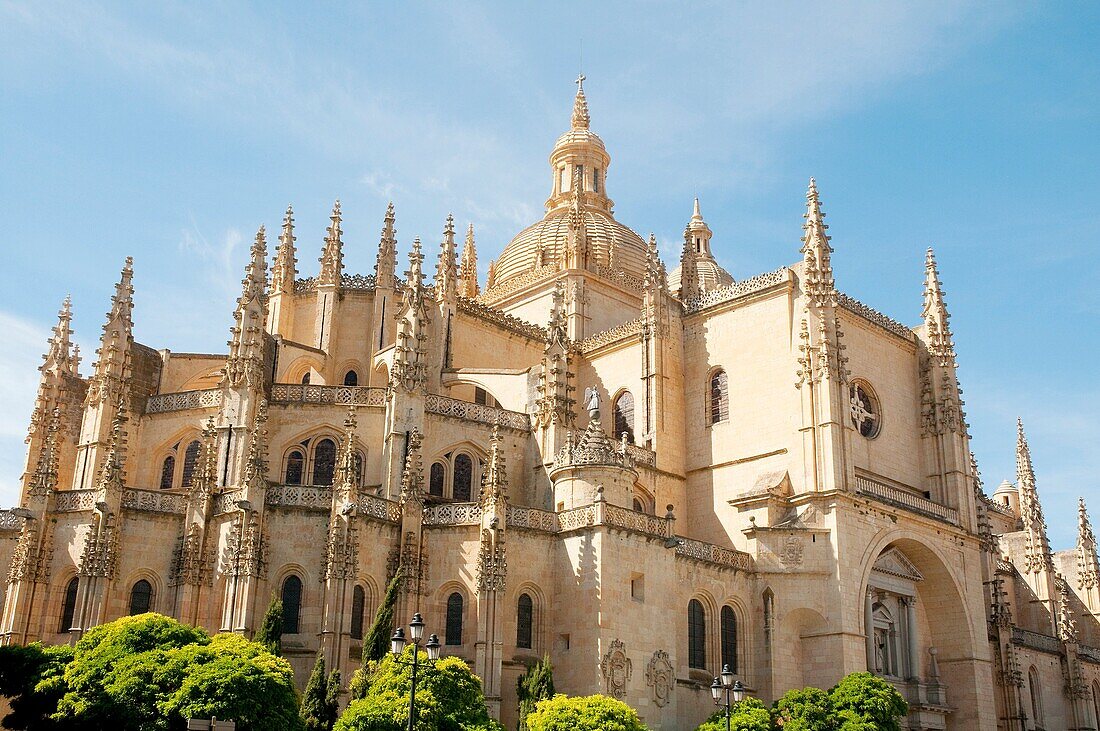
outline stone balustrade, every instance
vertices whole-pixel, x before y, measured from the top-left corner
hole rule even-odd
[[[384,408],[386,403],[386,389],[377,387],[355,386],[336,386],[301,384],[274,384],[272,388],[271,402],[277,404],[300,404],[349,405]]]
[[[233,511],[237,509],[236,503],[244,497],[244,490],[231,490],[216,494],[212,498],[212,509],[214,515],[222,515]]]
[[[269,488],[266,492],[265,504],[269,506],[303,508],[309,510],[321,510],[328,512],[332,506],[332,490],[331,486],[276,485]]]
[[[432,505],[424,508],[423,517],[423,525],[428,526],[451,526],[480,525],[482,515],[480,504],[475,502],[460,502]]]
[[[151,512],[181,515],[185,512],[187,495],[177,492],[131,488],[125,488],[122,494],[121,506],[126,509]]]
[[[359,499],[357,507],[360,514],[381,521],[393,523],[399,523],[401,519],[401,511],[399,503],[372,495],[362,494]]]
[[[0,510],[0,531],[20,531],[22,528],[22,519],[11,510]]]
[[[89,511],[94,509],[96,500],[97,490],[93,489],[85,489],[81,490],[73,490],[57,491],[55,499],[55,508],[57,512],[74,512]]]
[[[627,443],[627,454],[635,465],[641,465],[651,467],[656,467],[656,454],[654,451],[638,445]]]
[[[460,400],[436,394],[428,394],[425,401],[425,410],[429,413],[456,419],[488,425],[498,425],[502,428],[525,432],[531,431],[530,419],[527,414]]]
[[[528,530],[549,533],[559,532],[560,526],[557,513],[534,508],[508,505],[507,514],[507,525],[508,529]]]
[[[1033,649],[1059,655],[1063,653],[1063,644],[1059,638],[1034,632],[1017,627],[1012,627],[1012,642]]]
[[[156,394],[148,397],[145,407],[145,414],[155,414],[194,409],[202,409],[218,407],[222,404],[222,389],[214,389],[192,390],[172,393]]]
[[[676,554],[680,557],[728,567],[739,570],[750,571],[753,567],[752,557],[748,554],[743,552],[692,539],[677,536]]]
[[[856,492],[894,506],[940,520],[958,526],[958,511],[897,487],[862,476],[856,475],[855,480]]]

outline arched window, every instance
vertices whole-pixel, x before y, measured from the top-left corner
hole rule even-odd
[[[1033,665],[1028,672],[1029,687],[1031,699],[1032,717],[1034,724],[1038,727],[1042,726],[1044,722],[1043,717],[1043,707],[1041,693],[1042,693],[1037,670]]]
[[[446,608],[445,637],[445,644],[455,646],[462,644],[463,615],[463,607],[464,601],[462,595],[457,592],[453,592],[448,598]]]
[[[430,472],[429,493],[434,496],[443,497],[445,477],[445,469],[442,463],[436,462],[431,465]]]
[[[688,655],[689,667],[695,669],[706,669],[706,624],[704,608],[701,602],[696,599],[691,599],[688,606]]]
[[[723,666],[728,666],[734,673],[738,672],[736,615],[732,607],[724,606],[721,611],[720,621],[721,661]]]
[[[362,639],[363,635],[363,630],[365,606],[365,592],[362,586],[354,586],[353,593],[351,616],[350,636],[354,639]]]
[[[131,591],[130,602],[130,616],[141,614],[151,611],[153,590],[150,582],[143,579],[134,584]]]
[[[533,649],[533,600],[529,594],[523,592],[518,599],[517,612],[517,648],[529,649]]]
[[[343,386],[354,387],[358,385],[358,373],[354,370],[349,370],[345,375],[343,381]]]
[[[285,474],[285,484],[290,485],[301,485],[302,481],[305,461],[304,454],[301,450],[295,449],[288,455]]]
[[[59,632],[64,633],[69,632],[74,622],[79,580],[76,576],[67,583],[63,601]]]
[[[290,575],[283,581],[281,596],[283,607],[283,634],[295,634],[299,633],[302,592],[302,580],[295,575]]]
[[[718,370],[712,374],[710,379],[709,402],[710,423],[715,424],[729,419],[728,406],[728,381],[726,371]]]
[[[454,463],[454,470],[452,496],[454,500],[462,502],[467,502],[471,500],[472,496],[472,488],[473,466],[472,461],[469,455],[463,453],[456,456]]]
[[[634,443],[634,400],[632,394],[628,391],[624,391],[616,400],[613,408],[614,420],[614,437],[619,440],[625,432],[628,442]]]
[[[175,456],[169,455],[163,461],[160,479],[160,489],[170,489],[173,487],[175,466]]]
[[[333,485],[336,455],[336,443],[331,439],[325,438],[318,441],[314,447],[312,485]]]
[[[185,451],[184,456],[181,485],[185,487],[191,486],[200,448],[200,444],[198,440],[193,440],[187,447]]]
[[[309,385],[311,381],[311,374],[308,370],[301,378],[301,384],[305,385]]]
[[[633,507],[634,511],[639,512],[645,512],[645,506],[639,498],[635,497],[633,500]]]

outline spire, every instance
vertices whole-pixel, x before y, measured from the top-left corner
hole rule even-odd
[[[1098,559],[1096,541],[1083,496],[1079,499],[1078,516],[1078,534],[1076,547],[1078,562],[1078,589],[1092,589],[1100,585],[1100,563]]]
[[[474,226],[470,222],[468,228],[462,253],[459,271],[459,295],[468,298],[476,298],[479,294],[476,247],[474,235]]]
[[[437,270],[435,277],[435,295],[438,302],[453,300],[457,291],[458,276],[456,260],[456,248],[453,215],[448,215],[445,226],[443,239],[438,257]]]
[[[681,275],[679,297],[681,301],[685,303],[699,298],[702,293],[700,285],[693,232],[689,223],[684,230],[684,239],[681,257],[681,265],[680,269]]]
[[[817,307],[830,307],[836,305],[837,295],[831,265],[831,254],[830,237],[825,233],[828,227],[823,220],[825,216],[821,209],[821,205],[815,180],[811,176],[806,196],[807,202],[807,210],[804,216],[805,221],[801,252],[804,256],[804,264],[803,275],[805,279],[803,289]]]
[[[284,218],[277,251],[272,268],[272,293],[290,294],[294,293],[294,285],[297,275],[296,262],[295,237],[293,231],[294,220],[292,206],[288,205]]]
[[[646,259],[646,272],[643,286],[648,290],[654,288],[663,289],[665,285],[665,280],[663,268],[659,253],[658,244],[655,235],[651,233],[647,244]]]
[[[702,222],[703,220],[701,214],[699,197],[695,197],[694,202],[694,206],[692,220],[693,222],[696,221]]]
[[[58,315],[58,323],[53,329],[53,334],[49,342],[49,351],[45,354],[43,365],[38,369],[43,372],[55,371],[69,375],[78,376],[78,356],[73,350],[71,339],[72,334],[71,325],[71,296],[66,296]]]
[[[406,280],[405,285],[406,301],[410,295],[418,301],[422,294],[424,283],[423,271],[422,266],[425,258],[422,252],[422,245],[419,237],[415,237],[409,255],[409,269],[405,271]]]
[[[486,290],[491,290],[495,285],[496,281],[496,260],[491,260],[487,272],[487,277]]]
[[[318,285],[340,287],[343,270],[341,218],[340,202],[337,198],[332,211],[330,225],[327,229],[322,255],[319,261],[321,265],[318,281]]]
[[[28,507],[26,498],[31,497],[44,498],[57,487],[59,460],[57,440],[61,422],[61,410],[54,407],[46,428],[46,436],[41,445],[37,465],[28,490],[24,498],[23,507]]]
[[[1038,497],[1034,470],[1029,447],[1021,420],[1018,419],[1018,432],[1016,452],[1017,482],[1019,492],[1021,517],[1027,536],[1025,550],[1026,570],[1036,572],[1044,568],[1053,570],[1051,553],[1045,520]]]
[[[1058,581],[1057,613],[1058,617],[1058,630],[1059,638],[1065,643],[1078,643],[1078,631],[1073,610],[1070,604],[1068,583],[1063,577],[1059,576]],[[1084,691],[1087,695],[1087,686]]]
[[[590,123],[590,116],[587,101],[584,93],[583,84],[586,78],[582,73],[575,82],[578,87],[574,103],[572,115],[572,129],[577,130],[585,130],[589,129]]]
[[[489,461],[482,478],[482,485],[480,499],[482,507],[491,510],[507,499],[507,481],[505,459],[501,449],[501,438],[499,425],[494,425],[490,439],[490,446]]]
[[[242,294],[237,300],[226,367],[226,380],[230,386],[238,386],[244,383],[253,388],[262,385],[264,369],[263,344],[264,324],[267,318],[267,302],[264,292],[266,281],[266,261],[267,249],[265,228],[261,225],[257,232],[251,251],[251,257],[242,282]]]
[[[407,454],[401,484],[400,503],[404,505],[411,502],[418,504],[422,502],[423,482],[423,472],[420,453],[421,441],[420,432],[415,428],[408,433]]]
[[[396,231],[394,227],[395,217],[394,205],[391,201],[388,205],[380,240],[375,267],[376,286],[380,288],[391,289],[395,286],[395,276],[397,253]]]
[[[337,485],[346,498],[352,498],[356,495],[359,482],[360,466],[357,462],[357,456],[354,447],[357,424],[355,404],[351,404],[344,421],[344,437],[342,441],[339,460],[337,467]]]
[[[133,257],[127,257],[112,301],[112,305],[102,330],[100,347],[96,352],[98,357],[87,395],[87,403],[113,398],[121,402],[123,381],[127,376],[130,347],[133,341],[132,332],[133,288],[132,284],[133,270]]]
[[[245,468],[245,474],[243,483],[246,488],[264,489],[268,486],[267,477],[267,432],[266,428],[267,414],[267,400],[261,398],[249,431],[249,440]]]
[[[922,316],[926,325],[929,353],[935,358],[941,367],[955,366],[955,355],[952,335],[949,325],[949,318],[933,249],[929,247],[926,254],[926,273]]]

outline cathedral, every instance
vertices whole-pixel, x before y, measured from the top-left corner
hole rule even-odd
[[[709,684],[726,664],[753,695],[769,703],[791,688],[831,686],[847,673],[868,670],[890,681],[908,701],[907,729],[1096,730],[1100,713],[1100,592],[1096,540],[1082,501],[1075,548],[1055,552],[1050,545],[1024,428],[1019,426],[1016,477],[987,494],[971,452],[947,307],[933,251],[925,257],[919,321],[911,328],[846,295],[836,286],[821,196],[811,178],[794,263],[737,281],[714,259],[711,231],[696,200],[675,268],[668,272],[656,245],[616,219],[609,189],[611,155],[592,127],[581,76],[568,129],[552,147],[545,216],[517,234],[480,277],[473,226],[461,234],[447,217],[432,272],[420,239],[406,240],[407,266],[399,270],[395,207],[386,210],[372,275],[345,272],[340,203],[333,208],[315,275],[301,276],[293,214],[288,207],[272,255],[262,226],[251,247],[225,353],[179,353],[134,341],[133,262],[126,259],[90,373],[82,376],[66,299],[48,345],[29,431],[20,505],[0,513],[0,642],[73,643],[97,623],[152,610],[216,631],[253,635],[272,596],[285,606],[283,651],[303,683],[319,651],[348,677],[362,662],[364,634],[392,576],[402,573],[398,620],[419,611],[447,654],[463,658],[481,678],[491,713],[513,728],[517,714],[516,680],[534,660],[550,656],[559,693],[609,695],[629,703],[651,729],[690,731],[714,710]]]

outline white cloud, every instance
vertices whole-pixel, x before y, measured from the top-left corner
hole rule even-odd
[[[38,385],[38,372],[50,333],[49,327],[32,322],[0,310],[0,331],[5,332],[4,347],[0,349],[0,508],[17,503],[19,495],[19,478],[23,469],[26,451],[24,443]]]

